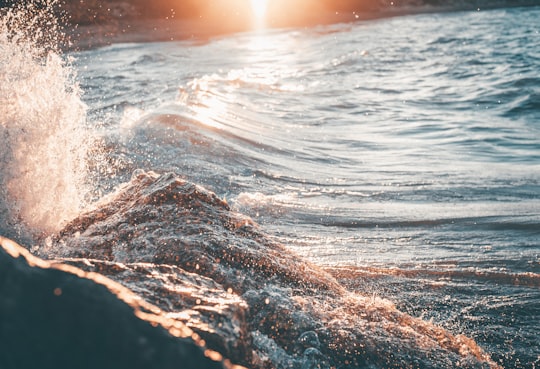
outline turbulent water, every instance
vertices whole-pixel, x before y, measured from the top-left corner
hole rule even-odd
[[[3,80],[19,82],[0,85],[0,128],[5,143],[1,153],[0,230],[12,237],[58,230],[86,202],[96,199],[129,179],[135,169],[173,172],[216,193],[238,211],[249,216],[279,242],[329,271],[353,291],[392,300],[400,310],[472,338],[505,368],[534,368],[540,365],[540,72],[540,7],[531,7],[472,12],[436,13],[307,28],[258,31],[220,37],[202,43],[192,41],[119,44],[68,54],[72,65],[52,55],[26,70],[22,52],[16,62],[2,50],[0,63]],[[55,104],[28,105],[25,95],[32,101],[45,101],[53,94]],[[46,216],[52,211],[60,215],[58,225]],[[4,103],[16,93],[19,105]],[[54,201],[61,193],[70,203]],[[24,222],[30,232],[13,226]],[[16,48],[6,38],[3,48]],[[77,83],[65,74],[74,72]],[[83,178],[63,175],[78,172]]]

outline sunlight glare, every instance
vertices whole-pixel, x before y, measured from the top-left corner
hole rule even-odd
[[[251,5],[254,16],[259,20],[263,19],[266,15],[267,8],[268,4],[268,0],[249,0],[251,1]]]

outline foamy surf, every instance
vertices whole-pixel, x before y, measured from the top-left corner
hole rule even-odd
[[[87,159],[95,142],[85,128],[86,118],[86,105],[80,100],[81,93],[69,60],[58,51],[56,45],[61,36],[54,18],[49,12],[52,1],[41,8],[32,3],[10,9],[0,19],[0,133],[2,148],[0,155],[0,231],[18,237],[38,236],[58,230],[66,221],[73,218],[84,206],[91,190],[87,187],[88,181]]]

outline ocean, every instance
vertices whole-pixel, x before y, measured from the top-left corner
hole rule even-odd
[[[250,217],[270,238],[328,272],[350,291],[391,301],[398,310],[472,339],[504,368],[536,368],[540,366],[540,79],[540,7],[525,7],[475,11],[439,12],[298,28],[263,29],[197,40],[118,43],[86,50],[51,53],[35,62],[35,55],[3,34],[0,45],[0,135],[4,141],[0,159],[0,233],[31,247],[45,240],[86,208],[141,171],[175,174],[216,194],[235,211]]]

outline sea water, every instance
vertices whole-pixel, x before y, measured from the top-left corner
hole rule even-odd
[[[475,339],[497,362],[508,368],[533,368],[540,365],[540,28],[540,7],[425,14],[304,28],[262,30],[219,37],[203,42],[185,41],[116,44],[96,49],[66,53],[80,90],[55,88],[69,94],[58,100],[71,106],[85,106],[69,117],[85,117],[69,131],[79,133],[70,143],[100,142],[97,158],[72,148],[69,163],[85,163],[75,172],[84,174],[85,179],[62,180],[58,188],[82,188],[72,204],[62,204],[63,220],[78,211],[80,204],[98,198],[131,177],[136,169],[175,173],[216,193],[236,210],[253,218],[264,230],[298,254],[326,268],[352,290],[392,300],[399,309]],[[36,216],[18,210],[15,218],[43,233],[62,226],[36,220]],[[42,197],[17,191],[15,203],[22,209]],[[2,165],[2,178],[21,178],[9,164]],[[2,217],[13,220],[11,202],[5,200]],[[4,122],[4,136],[25,138],[25,132],[13,133]],[[67,167],[53,158],[43,161],[62,169]],[[13,234],[12,227],[4,220],[0,227]],[[66,137],[55,128],[46,127],[58,137]],[[61,72],[68,66],[52,59]],[[4,193],[2,198],[13,199],[13,193]],[[16,153],[10,140],[10,158]],[[47,203],[32,208],[47,209]]]

